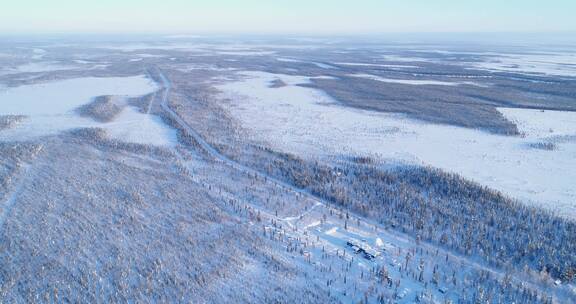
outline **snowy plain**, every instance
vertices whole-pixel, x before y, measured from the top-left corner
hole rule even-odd
[[[367,74],[352,74],[348,76],[363,78],[369,79],[381,82],[388,83],[402,84],[415,85],[432,85],[451,86],[464,85],[462,84],[473,85],[478,85],[473,82],[455,82],[432,80],[422,80],[400,79],[396,79],[380,77],[375,75]]]
[[[576,189],[572,186],[576,176],[576,170],[572,170],[576,156],[576,112],[544,111],[520,109],[498,109],[504,116],[517,123],[520,130],[525,135],[515,137],[491,134],[483,131],[445,125],[438,125],[417,121],[400,114],[378,113],[344,107],[322,91],[300,86],[311,81],[308,77],[273,74],[262,72],[243,72],[241,80],[229,82],[218,86],[222,96],[231,100],[231,110],[251,133],[254,140],[268,143],[284,151],[315,157],[324,157],[345,154],[370,155],[392,163],[428,165],[453,172],[502,192],[525,203],[547,208],[567,217],[576,218]],[[558,139],[554,150],[548,150],[531,148],[530,143]],[[271,87],[270,83],[279,79],[288,85],[278,88]]]
[[[364,67],[375,67],[394,68],[398,68],[402,69],[407,68],[413,69],[412,68],[416,69],[420,68],[419,66],[409,65],[389,64],[368,63],[364,63],[346,62],[338,62],[334,64],[341,65],[349,66]]]
[[[437,60],[426,55],[439,54],[448,58],[456,58],[453,56],[465,56],[459,57],[457,62],[452,62],[444,60],[439,61],[445,64],[449,64],[460,65],[468,69],[483,70],[494,72],[509,72],[530,75],[576,77],[576,55],[572,52],[553,51],[539,52],[511,52],[469,51],[429,50],[424,49],[416,52],[410,55],[384,55],[383,59],[396,62],[424,62],[431,63],[440,62]],[[467,56],[472,56],[471,59],[466,59]]]
[[[319,62],[310,61],[306,61],[292,58],[287,58],[280,57],[276,58],[277,61],[291,63],[307,63],[323,69],[337,69],[337,67],[327,64]]]
[[[552,75],[573,77],[576,76],[576,55],[565,53],[546,53],[542,54],[505,54],[495,55],[482,62],[474,64],[476,68],[497,71],[501,71],[532,74]]]
[[[6,75],[22,73],[28,73],[49,72],[57,71],[70,70],[77,69],[77,67],[70,65],[64,65],[55,63],[45,62],[31,62],[26,64],[20,65],[14,68],[10,68],[0,69],[0,75]]]
[[[109,135],[117,139],[137,143],[161,145],[172,145],[176,140],[175,130],[169,128],[161,122],[160,118],[138,112],[131,107],[125,107],[116,120],[108,123],[99,123],[91,119],[79,116],[75,111],[79,106],[89,103],[95,97],[105,95],[112,95],[124,98],[141,96],[156,91],[158,87],[144,75],[128,77],[109,77],[103,78],[95,77],[79,78],[10,88],[0,92],[0,115],[22,115],[26,118],[13,128],[0,131],[0,140],[26,140],[32,138],[57,134],[63,131],[84,127],[100,127],[106,130]]]

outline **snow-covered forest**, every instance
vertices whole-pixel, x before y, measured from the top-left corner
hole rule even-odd
[[[107,302],[238,303],[576,303],[576,195],[570,179],[576,174],[573,156],[576,148],[574,53],[567,47],[523,49],[508,45],[417,45],[376,41],[305,39],[276,40],[187,37],[132,38],[131,42],[111,40],[93,41],[24,41],[0,45],[0,302],[18,303]]]

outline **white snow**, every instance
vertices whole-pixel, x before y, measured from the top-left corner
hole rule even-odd
[[[495,55],[482,62],[474,63],[473,66],[477,68],[496,71],[505,71],[518,73],[552,75],[576,77],[576,54],[564,53],[551,53],[549,54],[503,54]]]
[[[309,62],[312,64],[320,68],[329,69],[335,69],[337,68],[331,65],[326,64],[318,62]]]
[[[129,59],[129,62],[139,62],[145,60],[143,59],[152,58],[160,58],[167,57],[163,55],[153,54],[140,53],[138,54],[133,54],[138,57]]]
[[[450,86],[454,86],[466,84],[469,85],[477,85],[472,82],[453,82],[433,80],[416,80],[400,79],[386,78],[374,75],[368,74],[351,74],[348,76],[363,78],[388,83],[404,84],[413,85],[435,85]]]
[[[563,215],[576,218],[576,188],[572,185],[576,177],[576,141],[562,141],[556,149],[551,151],[527,148],[527,144],[543,136],[576,135],[576,113],[514,109],[501,109],[502,113],[511,119],[519,122],[520,129],[527,133],[526,137],[513,137],[490,134],[482,131],[452,126],[431,124],[418,121],[396,114],[371,112],[343,107],[322,91],[293,85],[308,82],[306,77],[272,74],[261,72],[244,72],[245,79],[217,86],[232,103],[231,110],[251,133],[254,140],[268,142],[278,149],[306,156],[324,156],[336,154],[353,154],[370,155],[398,163],[412,163],[429,165],[460,174],[464,177],[501,191],[524,202],[552,209]],[[269,82],[280,79],[289,85],[281,88],[269,88]]]
[[[499,108],[499,111],[503,113],[507,119],[514,122],[522,133],[528,138],[535,138],[540,139],[559,136],[570,135],[576,135],[575,120],[576,116],[576,112],[554,111],[527,109],[505,108]]]
[[[37,137],[57,134],[63,131],[81,127],[101,127],[106,129],[110,135],[119,139],[141,143],[152,143],[160,145],[172,144],[175,140],[175,132],[151,116],[137,112],[130,107],[126,107],[116,120],[106,124],[98,123],[90,119],[78,116],[75,111],[77,107],[90,102],[93,97],[104,95],[131,96],[140,96],[153,92],[157,89],[156,85],[144,76],[132,76],[134,77],[84,78],[79,78],[53,82],[16,87],[0,92],[0,115],[25,115],[26,119],[16,127],[0,132],[0,140],[24,140]]]
[[[436,60],[429,58],[413,56],[393,55],[386,55],[384,59],[399,62],[440,62],[450,64],[455,64],[471,68],[492,71],[512,72],[517,73],[537,75],[548,75],[576,77],[576,54],[572,52],[555,52],[535,53],[477,52],[426,50],[421,52],[432,52],[442,54],[454,54],[477,55],[482,56],[482,60],[470,62],[466,61],[453,62],[445,61],[440,57]]]
[[[420,68],[419,66],[411,65],[406,65],[386,64],[365,63],[364,63],[342,62],[338,62],[334,64],[350,66],[371,67],[375,67],[396,68]]]
[[[260,56],[273,55],[277,53],[273,51],[261,51],[253,50],[255,51],[247,50],[245,51],[220,51],[216,53],[222,55],[242,56]]]
[[[143,144],[148,144],[162,146],[172,146],[177,144],[177,135],[175,130],[170,128],[163,123],[160,117],[144,114],[137,111],[131,107],[126,107],[115,120],[115,122],[105,124],[103,127],[111,137],[125,141]]]
[[[178,71],[185,72],[190,72],[196,70],[201,70],[222,71],[234,71],[238,69],[234,68],[222,68],[217,66],[213,64],[205,64],[200,63],[196,64],[189,64],[184,67],[180,68],[177,68]]]
[[[382,57],[387,61],[406,62],[432,62],[433,60],[427,58],[421,57],[412,56],[396,55],[386,55]]]
[[[280,57],[276,58],[277,61],[284,62],[293,62],[297,63],[300,62],[304,62],[301,60],[291,58],[287,58]]]
[[[105,69],[111,65],[109,64],[97,64],[93,66],[90,69],[92,70]]]
[[[154,54],[140,53],[138,54],[134,54],[140,58],[160,58],[167,57],[164,55]]]
[[[129,44],[109,45],[99,46],[99,48],[106,49],[117,50],[125,52],[130,52],[144,50],[190,50],[197,49],[197,45],[189,43],[179,44],[140,44],[134,43],[136,44]]]
[[[22,65],[18,66],[15,68],[7,69],[2,71],[3,74],[32,73],[45,72],[55,71],[68,70],[76,69],[78,67],[67,65],[63,65],[54,63],[46,62],[32,62]]]
[[[47,53],[47,51],[43,49],[38,48],[34,48],[33,50],[34,56],[33,54],[32,58],[37,60],[39,59],[42,59]]]
[[[268,55],[275,54],[277,49],[293,49],[297,50],[308,49],[315,49],[325,47],[321,45],[284,44],[251,43],[247,44],[240,43],[236,44],[233,43],[224,45],[216,43],[195,43],[184,40],[173,40],[173,42],[161,43],[134,43],[101,45],[97,48],[123,51],[124,52],[133,52],[145,50],[176,50],[194,52],[207,55],[222,52],[222,55],[237,55],[241,56],[252,55]]]
[[[279,57],[275,60],[282,62],[302,63],[305,63],[314,65],[320,68],[327,69],[337,69],[337,67],[328,64],[317,62],[311,61],[307,61],[291,58],[287,58]]]

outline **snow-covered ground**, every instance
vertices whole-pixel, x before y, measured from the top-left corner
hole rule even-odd
[[[472,61],[468,61],[461,59],[456,64],[469,68],[474,69],[502,72],[510,72],[523,74],[565,76],[576,77],[576,54],[573,52],[551,52],[529,53],[515,53],[511,52],[507,53],[483,52],[451,51],[443,50],[412,50],[413,52],[430,53],[435,53],[445,55],[473,55],[480,56],[480,61],[476,58]],[[434,62],[438,63],[451,64],[451,61],[446,61],[441,57],[437,59],[422,56],[386,55],[383,59],[398,62]]]
[[[176,131],[163,123],[160,117],[140,113],[131,107],[126,107],[115,120],[115,122],[105,124],[103,127],[111,137],[125,141],[146,144],[165,146],[171,146],[176,145],[177,141]]]
[[[434,60],[427,58],[414,56],[394,55],[390,55],[384,55],[383,58],[384,59],[388,61],[405,62],[433,62]]]
[[[140,58],[161,58],[166,56],[164,55],[152,54],[144,53],[140,53],[135,55],[139,57]]]
[[[572,186],[576,176],[575,164],[576,152],[576,112],[540,111],[520,109],[500,109],[504,116],[518,123],[520,131],[525,133],[525,137],[515,137],[490,134],[482,131],[451,126],[430,124],[414,120],[398,114],[378,113],[344,107],[321,91],[295,85],[309,82],[309,78],[258,72],[244,72],[244,79],[217,86],[232,102],[231,110],[251,133],[254,139],[267,142],[282,150],[302,155],[323,156],[346,153],[370,155],[395,162],[429,165],[460,174],[467,178],[501,191],[526,203],[541,206],[557,211],[562,215],[576,218],[576,189]],[[549,150],[530,147],[535,142],[559,139],[555,141],[555,149]],[[270,88],[269,83],[278,79],[284,81],[288,86],[277,88]]]
[[[178,71],[184,72],[188,72],[196,70],[201,70],[220,71],[231,71],[238,70],[235,68],[222,68],[217,66],[213,64],[205,64],[207,63],[202,64],[198,63],[200,64],[187,64],[186,66],[177,68]]]
[[[337,67],[323,63],[311,61],[305,61],[297,59],[291,58],[286,58],[280,57],[275,59],[281,62],[298,63],[306,63],[314,65],[320,68],[327,69],[337,69]]]
[[[0,132],[0,140],[23,140],[36,137],[56,134],[63,131],[81,127],[100,127],[106,129],[108,134],[117,139],[146,144],[171,145],[176,141],[175,131],[160,122],[158,118],[138,112],[130,107],[125,107],[118,117],[112,122],[103,124],[77,115],[75,111],[78,107],[89,102],[96,96],[109,95],[115,95],[124,97],[139,96],[153,92],[157,89],[156,85],[144,76],[132,76],[134,77],[84,78],[79,78],[53,82],[22,86],[8,89],[0,93],[0,115],[25,115],[25,119],[15,127]]]
[[[487,69],[488,70],[514,72],[519,73],[538,74],[564,76],[576,77],[576,54],[562,54],[552,53],[550,54],[507,54],[495,56],[485,61],[474,64],[475,68]]]
[[[374,75],[368,74],[352,74],[348,76],[363,78],[369,79],[381,82],[390,83],[402,84],[415,85],[432,85],[451,86],[464,85],[462,84],[473,85],[478,85],[473,82],[454,82],[434,80],[424,80],[404,79],[400,79],[386,78]]]
[[[238,51],[220,51],[216,53],[222,55],[243,56],[258,56],[273,55],[277,52],[272,51],[268,51],[248,50],[242,50]]]
[[[76,69],[77,67],[69,65],[63,65],[54,63],[44,62],[31,62],[26,64],[18,66],[14,68],[2,69],[0,70],[0,74],[9,75],[7,74],[27,73],[50,72],[54,71],[69,70]]]
[[[411,68],[409,69],[416,68],[420,68],[419,66],[411,65],[407,65],[387,64],[367,63],[363,63],[345,62],[338,62],[334,64],[349,66],[371,67],[375,67],[394,68],[402,68],[400,69],[407,68]]]

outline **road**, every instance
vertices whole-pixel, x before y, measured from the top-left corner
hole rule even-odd
[[[161,108],[167,113],[196,141],[203,150],[215,160],[221,162],[230,167],[252,176],[257,176],[278,187],[291,192],[300,194],[315,204],[313,207],[299,215],[282,219],[280,221],[290,222],[296,219],[300,219],[309,214],[317,207],[321,206],[329,210],[340,212],[329,203],[305,190],[301,189],[277,179],[267,174],[237,162],[222,154],[208,143],[204,139],[201,135],[168,106],[168,101],[172,85],[160,69],[156,68],[157,74],[162,82],[161,84],[164,89],[162,98],[160,104]],[[350,213],[350,221],[359,221],[378,228],[378,233],[384,233],[397,240],[408,243],[430,250],[438,251],[443,255],[448,255],[451,259],[463,263],[472,268],[490,273],[498,279],[502,279],[507,275],[504,271],[484,264],[469,257],[465,256],[449,251],[430,243],[418,242],[411,236],[395,231],[389,231],[376,222]],[[528,281],[516,275],[512,274],[511,279],[515,282],[544,294],[549,294],[550,290],[533,281]]]

